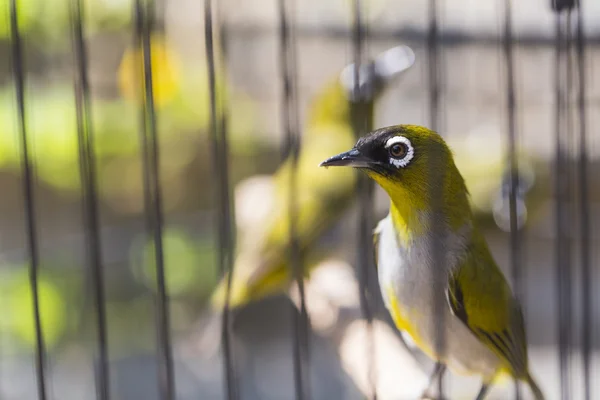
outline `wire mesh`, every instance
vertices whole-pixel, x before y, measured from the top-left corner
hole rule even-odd
[[[581,306],[580,348],[584,399],[593,399],[594,311],[593,302],[592,211],[590,201],[590,131],[588,127],[586,46],[592,41],[585,37],[582,3],[554,1],[550,4],[556,13],[555,38],[554,112],[555,138],[555,276],[560,386],[560,399],[574,398],[575,387],[571,357],[577,342],[573,330],[576,293]],[[138,91],[140,102],[139,116],[146,232],[153,244],[153,257],[156,268],[156,319],[159,393],[161,399],[171,400],[177,398],[170,310],[164,243],[165,231],[158,121],[154,95],[152,35],[156,30],[154,1],[135,0],[134,5],[134,48],[142,49],[142,58],[137,66],[144,81]],[[99,193],[97,153],[90,95],[90,64],[86,40],[85,10],[82,0],[71,0],[70,5],[74,59],[75,97],[79,160],[83,198],[84,240],[87,264],[93,277],[92,294],[95,317],[95,350],[97,361],[96,397],[103,400],[112,398],[108,341],[109,320],[106,305],[105,261],[99,219]],[[292,0],[277,0],[278,78],[282,83],[281,111],[284,135],[283,158],[291,161],[289,189],[289,265],[300,294],[300,310],[292,310],[294,397],[298,399],[309,399],[314,391],[309,378],[312,367],[309,342],[311,333],[303,270],[306,263],[297,238],[297,197],[301,189],[295,180],[301,142],[298,91],[297,36],[349,35],[334,29],[314,31],[296,27],[297,7]],[[229,106],[229,96],[218,93],[218,82],[226,61],[228,34],[219,8],[215,14],[211,0],[204,0],[204,24],[210,116],[210,144],[213,167],[211,185],[215,186],[217,264],[227,283],[221,330],[226,398],[233,399],[241,397],[232,342],[233,316],[229,306],[235,246],[232,211]],[[26,66],[19,24],[19,9],[16,0],[11,0],[9,9],[12,72],[15,83],[27,252],[35,337],[35,367],[38,399],[48,399],[48,375],[38,283],[40,263],[36,216],[35,165],[27,123],[25,86]],[[521,130],[517,126],[518,112],[515,45],[524,43],[522,38],[516,39],[513,30],[513,1],[505,0],[502,45],[505,78],[507,157],[509,171],[510,269],[514,291],[518,299],[524,300],[528,287],[525,283],[525,234],[519,229],[520,164],[517,156]],[[378,399],[376,347],[372,324],[377,317],[370,278],[373,269],[371,239],[373,223],[374,185],[362,176],[356,185],[359,208],[356,253],[361,312],[369,327],[366,337],[368,398]],[[425,45],[429,127],[441,131],[445,66],[441,54],[446,45],[467,39],[440,33],[440,6],[436,0],[428,2],[428,32],[421,44]],[[359,74],[369,49],[365,43],[383,33],[371,33],[363,19],[363,1],[353,0],[351,35],[355,91],[359,91]],[[443,218],[433,217],[432,252],[437,265],[443,262],[443,228],[435,225]],[[364,107],[357,107],[353,127],[358,137],[366,134],[369,123]],[[435,323],[442,327],[447,304],[444,290],[438,289]],[[432,184],[433,210],[440,210],[442,184]],[[573,261],[578,254],[581,271],[578,294],[575,289]],[[439,328],[436,353],[444,354],[445,330]],[[576,76],[576,102],[571,100]],[[443,396],[444,390],[440,376],[438,390]],[[522,397],[517,383],[514,398]],[[392,32],[391,37],[412,37]],[[580,246],[574,246],[576,234]]]

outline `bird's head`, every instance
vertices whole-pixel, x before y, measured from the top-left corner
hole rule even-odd
[[[359,139],[354,148],[323,161],[319,166],[348,166],[363,170],[387,192],[395,205],[411,211],[418,210],[427,211],[432,205],[432,193],[436,193],[434,185],[438,185],[441,190],[437,192],[442,198],[441,206],[449,212],[456,212],[462,209],[469,210],[466,186],[454,163],[451,151],[440,135],[433,131],[423,127],[414,125],[398,125],[378,129]]]

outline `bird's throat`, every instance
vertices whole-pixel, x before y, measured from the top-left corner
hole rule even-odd
[[[408,244],[416,238],[424,233],[424,227],[420,222],[419,214],[423,212],[407,204],[397,204],[392,200],[390,203],[390,214],[394,228],[400,241],[404,244]]]
[[[472,221],[472,214],[465,184],[457,169],[453,165],[446,172],[441,189],[441,202],[439,212],[434,213],[432,208],[434,203],[431,198],[433,194],[425,179],[417,175],[411,176],[405,175],[402,182],[392,180],[375,172],[368,171],[367,174],[379,184],[387,193],[390,199],[390,215],[399,238],[403,242],[407,244],[421,236],[428,234],[433,227],[434,218],[443,225],[439,227],[453,231]]]
[[[390,197],[390,216],[399,239],[403,245],[408,245],[423,236],[429,234],[433,228],[434,214],[429,206],[427,201],[421,201],[417,198],[409,196],[400,196],[399,193],[393,193],[396,195]],[[437,215],[438,220],[442,225],[437,226],[442,229],[447,229],[451,232],[455,231],[471,221],[471,214],[469,205],[462,202],[446,202],[440,211]]]

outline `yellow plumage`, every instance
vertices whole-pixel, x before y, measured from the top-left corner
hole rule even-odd
[[[341,149],[350,146],[354,140],[352,127],[344,120],[322,123],[309,129],[297,165],[296,177],[298,190],[295,200],[297,209],[296,224],[296,232],[299,248],[304,251],[329,227],[344,213],[351,202],[356,178],[352,170],[341,170],[329,177],[316,173],[314,166],[332,149]],[[244,304],[279,292],[286,289],[292,279],[292,271],[288,264],[290,237],[289,216],[290,176],[292,164],[288,159],[274,177],[276,189],[274,207],[267,220],[239,240],[240,249],[235,262],[229,302],[230,307],[238,307]],[[225,298],[225,278],[220,283],[212,299],[213,307],[219,309],[223,307]]]
[[[456,166],[450,149],[438,134],[423,127],[408,125],[399,125],[378,130],[360,139],[353,149],[323,161],[322,166],[352,166],[362,169],[386,191],[390,198],[390,213],[375,229],[375,242],[379,281],[385,303],[398,329],[407,333],[421,350],[433,359],[459,374],[477,374],[482,377],[483,385],[477,399],[483,399],[490,385],[499,376],[506,373],[528,383],[536,399],[543,400],[543,395],[529,372],[524,323],[520,307],[500,269],[495,262],[473,215],[465,182]],[[436,191],[440,208],[435,213],[432,208]],[[439,348],[440,332],[444,344]]]

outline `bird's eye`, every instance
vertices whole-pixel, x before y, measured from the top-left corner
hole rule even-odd
[[[398,168],[403,168],[409,165],[415,154],[415,151],[409,139],[403,136],[395,136],[388,139],[385,145],[389,155],[389,163]]]
[[[408,151],[407,146],[403,143],[397,143],[391,146],[389,151],[391,156],[395,158],[404,158]]]

